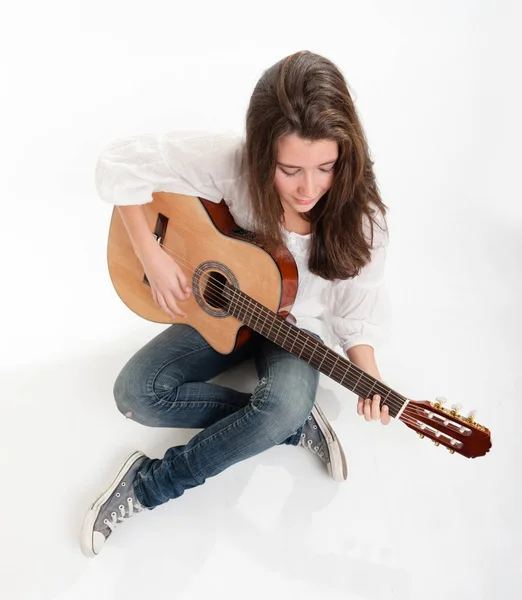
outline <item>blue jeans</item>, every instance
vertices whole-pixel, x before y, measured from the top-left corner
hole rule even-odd
[[[257,334],[241,348],[229,354],[222,354],[214,350],[197,331],[188,325],[179,323],[169,327],[138,351],[123,368],[114,385],[114,393],[118,409],[127,417],[147,426],[203,429],[186,444],[170,448],[162,459],[146,459],[140,469],[134,483],[135,494],[144,507],[152,508],[182,495],[185,490],[203,484],[207,478],[214,476],[233,465],[279,444],[298,445],[303,424],[312,410],[318,385],[319,373],[314,368]],[[207,381],[250,357],[254,358],[260,381],[252,394],[236,391]]]

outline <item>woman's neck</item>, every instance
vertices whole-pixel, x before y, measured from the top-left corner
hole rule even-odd
[[[288,220],[284,220],[283,226],[286,231],[296,233],[300,235],[306,235],[311,233],[311,227],[309,222],[303,220],[299,223],[293,222],[289,223]]]
[[[289,232],[293,232],[302,235],[308,235],[311,231],[311,226],[310,222],[301,217],[299,214],[289,211],[285,210],[284,213],[283,227]]]

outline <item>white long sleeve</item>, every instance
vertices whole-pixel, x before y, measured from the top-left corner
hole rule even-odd
[[[242,138],[234,135],[208,135],[183,132],[171,132],[163,134],[142,134],[114,140],[103,148],[95,166],[95,182],[98,194],[102,200],[117,205],[138,205],[150,202],[152,193],[160,191],[197,196],[216,202],[224,198],[229,205],[245,204],[245,199],[239,196],[244,191],[240,184],[243,178],[240,171],[241,167]]]

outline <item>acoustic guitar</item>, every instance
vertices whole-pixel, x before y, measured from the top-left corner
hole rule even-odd
[[[160,245],[182,268],[192,288],[192,293],[182,306],[188,318],[183,320],[197,330],[215,350],[221,353],[229,353],[246,342],[253,330],[280,346],[360,397],[367,398],[379,393],[382,405],[388,405],[390,416],[401,421],[419,435],[447,448],[451,452],[471,458],[485,455],[491,447],[490,431],[475,421],[473,412],[467,417],[460,414],[458,405],[449,409],[443,406],[443,398],[433,402],[408,399],[361,369],[347,359],[292,323],[290,316],[298,285],[297,268],[291,254],[284,246],[270,253],[258,243],[252,233],[244,230],[235,223],[224,201],[217,203],[196,197],[156,191],[144,206],[151,231]],[[173,319],[155,305],[142,265],[134,251],[122,219],[115,206],[111,220],[108,244],[108,266],[114,288],[124,303],[139,316],[157,323],[172,323]]]

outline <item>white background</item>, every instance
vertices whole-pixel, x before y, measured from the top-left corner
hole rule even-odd
[[[2,258],[0,465],[0,597],[12,600],[123,600],[127,598],[330,599],[356,600],[513,599],[522,597],[521,440],[519,429],[520,377],[522,220],[520,187],[520,3],[499,0],[272,2],[205,2],[91,0],[82,2],[14,2],[1,14],[0,235]],[[387,428],[356,417],[356,397],[322,377],[318,399],[345,445],[350,477],[343,485],[330,480],[318,460],[302,448],[279,447],[237,465],[184,496],[121,526],[95,560],[80,555],[78,536],[84,513],[129,452],[139,449],[154,457],[189,439],[195,431],[149,429],[124,419],[113,404],[111,384],[127,358],[162,328],[137,318],[116,298],[104,261],[111,208],[97,197],[94,185],[94,164],[103,144],[120,135],[173,130],[242,131],[249,96],[263,69],[299,49],[309,49],[333,59],[346,76],[366,130],[382,195],[389,208],[391,238],[387,273],[393,319],[388,342],[377,353],[384,380],[410,398],[432,400],[439,394],[478,412],[478,420],[492,430],[493,449],[486,457],[470,460],[420,439],[399,421]],[[255,380],[247,365],[222,380],[247,388]]]

